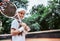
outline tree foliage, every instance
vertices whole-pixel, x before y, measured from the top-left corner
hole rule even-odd
[[[43,6],[45,5],[41,4],[37,6],[33,6],[31,12],[30,11],[31,16],[27,18],[26,18],[22,21],[28,24],[27,25],[31,28],[31,31],[38,31],[47,30],[56,29],[60,29],[60,0],[49,0],[48,2],[48,6]],[[2,22],[3,26],[2,32],[6,33],[9,33],[10,24],[13,19],[6,18],[5,16],[0,15],[0,19],[3,23]],[[21,7],[20,8],[22,7],[27,9],[27,5],[28,1],[26,0],[11,0],[12,2],[16,4],[17,8]],[[7,31],[8,31],[9,32],[7,32]]]
[[[32,7],[32,9],[30,13],[31,14],[31,17],[25,19],[26,22],[30,27],[32,29],[32,31],[40,31],[40,30],[51,30],[51,29],[60,29],[60,23],[59,22],[60,22],[60,1],[59,0],[53,0],[52,1],[50,0],[48,1],[48,6],[45,7],[43,4],[42,5],[34,6]],[[35,25],[36,23],[38,23],[38,25]],[[37,27],[39,27],[37,28]],[[27,20],[27,21],[26,20]],[[39,25],[39,26],[38,26]],[[36,26],[37,26],[37,27]],[[35,29],[36,28],[36,29]],[[39,29],[38,28],[39,28]]]

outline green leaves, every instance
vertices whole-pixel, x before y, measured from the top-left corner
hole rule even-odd
[[[28,1],[26,0],[14,0],[13,2],[17,7],[18,8],[23,8],[27,9],[27,5]]]
[[[27,18],[26,18],[22,21],[24,22],[31,28],[31,32],[35,31],[39,31],[53,29],[60,29],[60,0],[53,0],[51,1],[52,0],[48,1],[48,6],[45,7],[43,4],[37,6],[33,6],[32,9],[31,11],[30,9],[31,13],[30,11],[31,16]],[[7,33],[7,30],[9,33],[10,25],[10,24],[13,19],[9,19],[4,16],[3,17],[1,14],[0,19],[3,23],[3,28],[5,29],[2,29],[2,32]],[[27,2],[29,1],[25,0],[13,0],[13,4],[14,2],[18,8],[21,7],[28,9],[27,8]]]
[[[38,6],[33,6],[32,9],[30,13],[31,14],[31,17],[27,18],[27,22],[26,23],[28,23],[29,26],[30,26],[31,29],[31,31],[38,31],[38,29],[40,29],[39,32],[40,30],[49,30],[49,29],[60,29],[60,23],[59,22],[60,22],[60,3],[59,3],[60,2],[59,0],[53,0],[52,1],[50,0],[50,1],[48,1],[49,2],[48,4],[49,4],[46,8],[45,6],[42,5],[38,5]],[[39,24],[37,25],[37,24]],[[39,25],[39,26],[38,26]]]
[[[31,28],[31,31],[39,31],[40,30],[40,26],[37,22],[33,24],[32,24],[30,28]]]

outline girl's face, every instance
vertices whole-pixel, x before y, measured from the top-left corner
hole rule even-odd
[[[2,3],[2,1],[0,4],[1,7]]]
[[[17,13],[19,13],[19,16],[22,20],[24,18],[25,12],[24,10],[21,11]]]

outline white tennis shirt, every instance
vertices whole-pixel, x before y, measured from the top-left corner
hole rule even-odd
[[[13,28],[17,29],[21,32],[23,31],[22,35],[20,35],[12,36],[12,41],[25,41],[25,31],[23,27],[20,27],[20,29],[18,29],[19,25],[18,21],[17,20],[16,18],[15,20],[13,20],[11,24],[11,28]]]

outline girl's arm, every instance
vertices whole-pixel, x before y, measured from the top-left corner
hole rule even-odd
[[[22,27],[17,30],[11,29],[11,35],[14,36],[20,34],[21,34],[21,32],[25,29]]]
[[[11,29],[11,35],[14,36],[19,34],[17,33],[21,33],[17,30]]]

